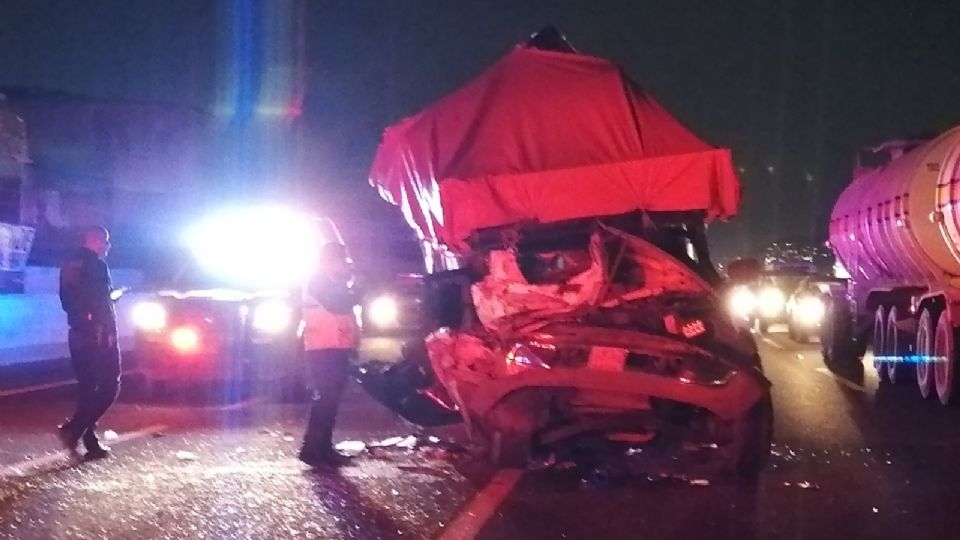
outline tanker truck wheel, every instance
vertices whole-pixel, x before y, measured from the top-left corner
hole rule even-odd
[[[933,393],[934,385],[934,376],[931,358],[934,354],[934,343],[936,323],[936,315],[926,308],[922,312],[918,323],[915,349],[916,359],[916,378],[921,395],[925,400]]]
[[[873,363],[878,377],[881,382],[889,380],[889,374],[888,363],[882,359],[888,356],[887,337],[887,315],[885,307],[881,305],[877,307],[874,318],[873,333],[871,342],[874,359]]]
[[[956,331],[952,324],[948,308],[941,315],[937,323],[934,344],[934,375],[936,391],[941,404],[946,406],[955,402],[956,375],[957,371],[956,366],[956,344],[957,340]]]
[[[895,384],[903,382],[912,375],[908,367],[904,362],[906,356],[909,352],[909,348],[905,333],[897,328],[898,312],[897,307],[895,306],[890,308],[887,320],[885,343],[886,354],[890,359],[887,363],[887,375],[890,381]]]
[[[852,318],[846,309],[832,301],[828,305],[827,312],[821,332],[821,348],[824,361],[828,366],[845,367],[856,361],[856,356]]]

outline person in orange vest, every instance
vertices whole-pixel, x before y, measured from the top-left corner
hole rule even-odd
[[[359,337],[359,328],[353,309],[356,303],[352,282],[352,263],[343,244],[331,242],[321,247],[319,271],[305,287],[303,307],[305,357],[309,376],[313,389],[312,401],[308,423],[299,455],[300,460],[314,467],[335,467],[345,464],[349,459],[335,451],[332,439],[334,425],[341,396],[349,374],[351,358],[355,352]]]

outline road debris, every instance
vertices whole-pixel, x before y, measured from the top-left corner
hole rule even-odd
[[[367,446],[374,448],[387,447],[391,447],[395,446],[400,442],[404,440],[404,437],[400,436],[396,436],[377,442],[371,443]]]
[[[405,438],[396,444],[395,446],[399,448],[409,449],[413,449],[417,446],[419,442],[416,436],[410,435]]]
[[[336,444],[335,449],[343,454],[351,456],[356,456],[362,453],[366,450],[367,446],[363,441],[347,440]]]
[[[294,437],[290,435],[287,435],[283,437],[283,440],[286,442],[294,442],[295,440],[295,438]]]
[[[118,438],[118,434],[113,430],[107,430],[103,433],[105,441],[113,441],[117,439]]]
[[[186,451],[178,451],[176,454],[176,458],[181,461],[195,461],[199,460],[199,456],[192,452]]]

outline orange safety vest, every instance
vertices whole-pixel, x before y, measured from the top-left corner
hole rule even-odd
[[[340,314],[330,312],[318,302],[308,296],[305,300],[302,310],[302,316],[305,324],[303,337],[305,350],[340,349],[351,349],[358,347],[360,331],[354,313]]]

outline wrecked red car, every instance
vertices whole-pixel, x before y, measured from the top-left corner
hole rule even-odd
[[[769,453],[772,434],[771,392],[750,334],[734,326],[714,288],[721,284],[710,260],[704,223],[736,214],[740,187],[727,150],[712,148],[687,130],[613,63],[575,52],[562,38],[537,35],[455,93],[387,130],[371,171],[371,181],[385,199],[398,205],[422,240],[427,268],[435,282],[445,282],[443,298],[432,298],[447,307],[424,325],[432,327],[405,349],[405,360],[390,370],[416,374],[420,399],[459,414],[471,435],[498,464],[522,465],[534,454],[585,436],[625,445],[672,438],[714,444],[730,469],[748,477],[758,473]],[[391,404],[409,405],[394,394]]]

